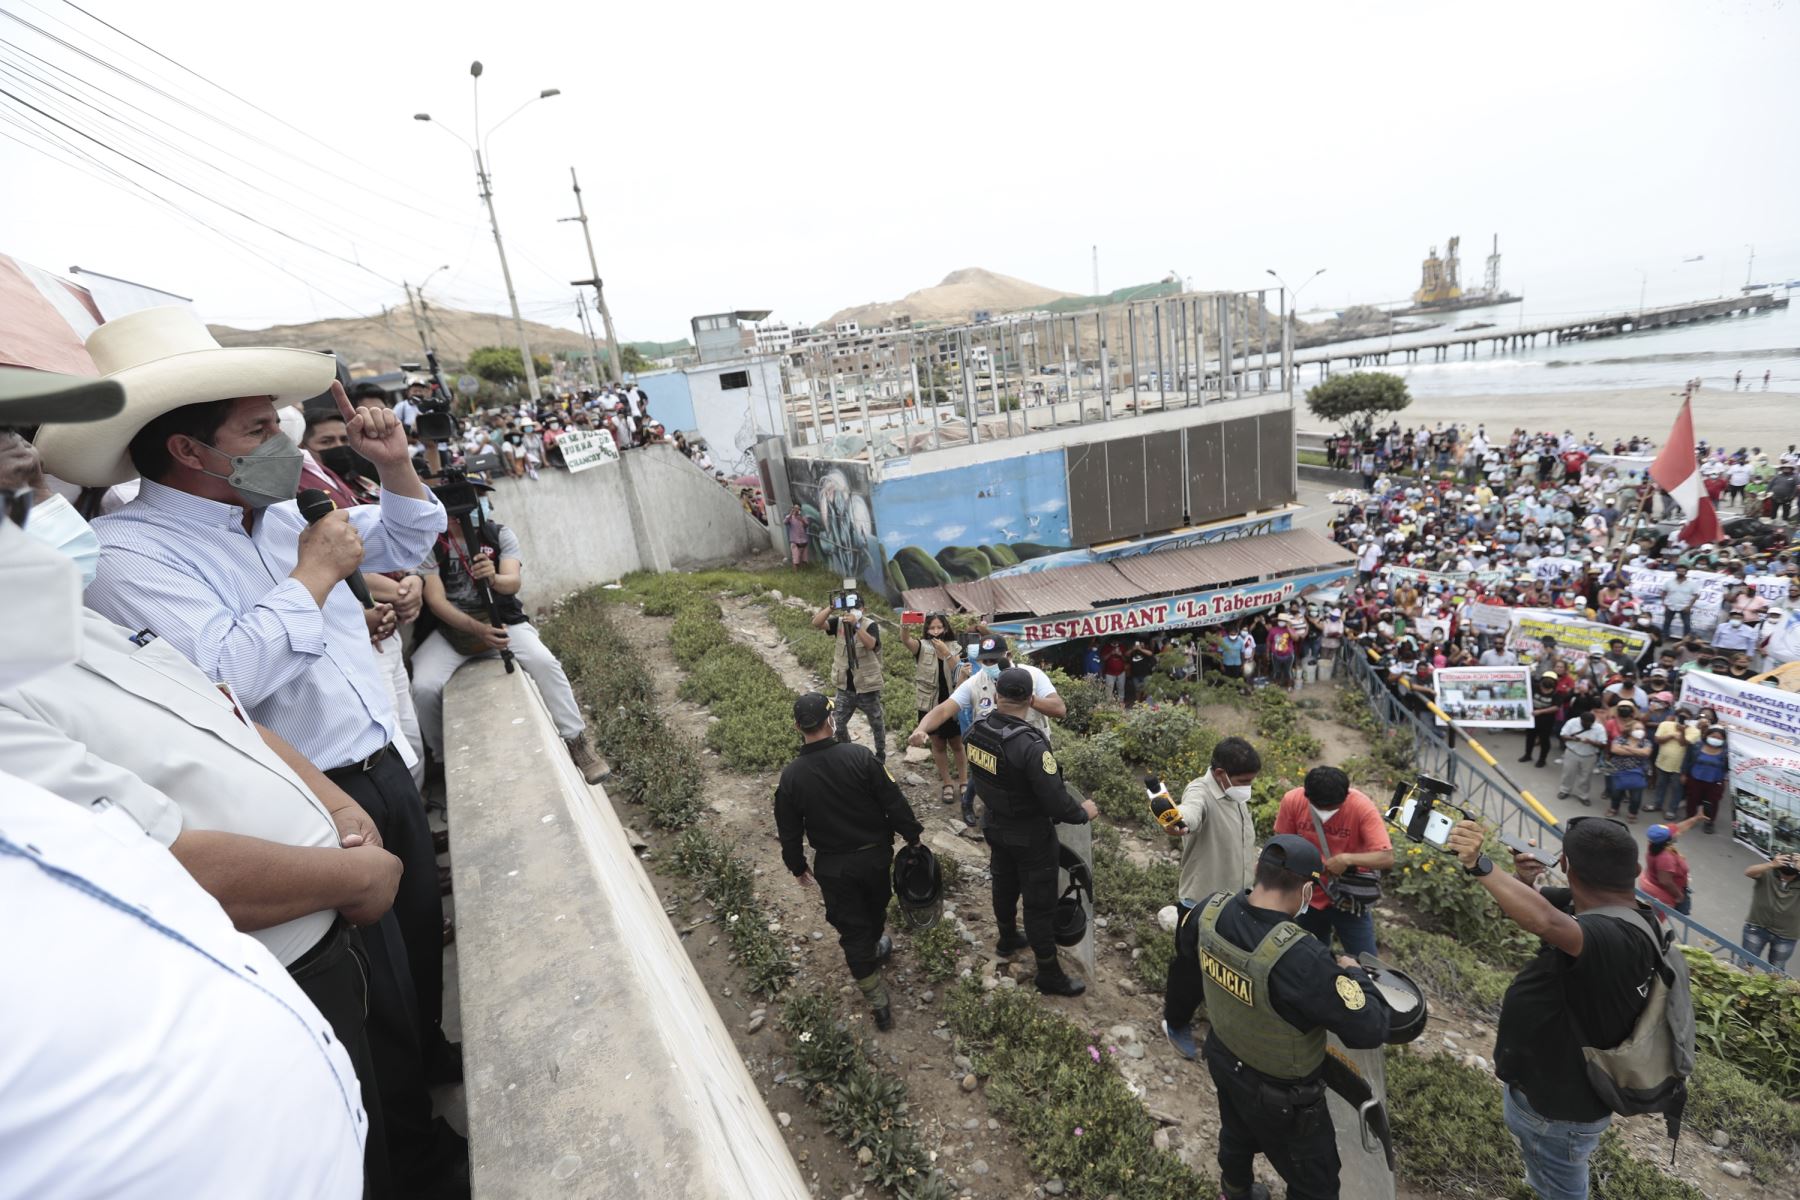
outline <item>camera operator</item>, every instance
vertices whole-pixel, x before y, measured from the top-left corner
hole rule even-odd
[[[877,760],[885,765],[887,742],[881,692],[884,680],[880,651],[880,630],[877,621],[867,617],[860,606],[841,610],[828,606],[817,610],[812,619],[813,627],[824,631],[834,639],[832,680],[836,693],[833,705],[836,737],[842,743],[850,740],[849,723],[852,715],[860,709],[868,722]],[[851,591],[845,596],[860,601],[860,596]]]
[[[880,964],[892,954],[892,940],[883,932],[892,891],[893,836],[900,835],[908,845],[917,846],[923,829],[891,774],[863,747],[836,741],[828,722],[831,705],[821,693],[808,693],[796,699],[792,714],[804,741],[799,756],[784,769],[775,793],[775,816],[784,865],[803,887],[817,884],[853,980],[870,1004],[878,1030],[889,1030],[893,1024],[890,996],[880,973]],[[804,855],[804,841],[810,841],[815,852],[810,870]]]
[[[1742,929],[1741,944],[1780,971],[1791,958],[1800,935],[1800,854],[1788,853],[1775,856],[1772,860],[1746,868],[1744,875],[1754,881],[1751,904]]]
[[[454,672],[465,662],[510,650],[535,682],[574,764],[589,784],[602,782],[611,771],[588,743],[581,711],[560,661],[543,643],[519,601],[523,570],[517,536],[504,525],[487,519],[477,527],[478,545],[470,550],[460,520],[452,520],[433,548],[432,557],[419,567],[424,574],[424,601],[435,627],[419,629],[412,662],[414,699],[424,740],[439,761],[444,761],[443,728],[443,692]],[[492,613],[483,592],[484,584],[496,601]]]
[[[1377,952],[1370,905],[1379,900],[1379,882],[1369,872],[1391,869],[1396,859],[1382,813],[1365,793],[1350,786],[1347,774],[1337,767],[1321,766],[1309,769],[1301,787],[1288,791],[1280,803],[1273,832],[1297,835],[1312,843],[1323,857],[1324,881],[1313,892],[1309,908],[1297,921],[1329,948],[1333,932],[1351,956]]]
[[[1487,831],[1477,821],[1459,821],[1448,834],[1447,848],[1496,900],[1504,916],[1541,939],[1538,955],[1515,978],[1504,995],[1495,1048],[1495,1072],[1505,1085],[1504,1120],[1522,1148],[1527,1182],[1542,1200],[1581,1200],[1589,1194],[1588,1160],[1613,1115],[1589,1083],[1583,1047],[1614,1048],[1630,1035],[1647,1002],[1661,957],[1649,938],[1656,918],[1636,901],[1635,886],[1640,867],[1635,843],[1627,826],[1608,818],[1576,817],[1567,822],[1560,863],[1570,885],[1565,889],[1535,887],[1544,867],[1536,858],[1513,852],[1515,876],[1497,870],[1483,851]],[[1638,911],[1641,930],[1618,917],[1591,912],[1606,906]]]

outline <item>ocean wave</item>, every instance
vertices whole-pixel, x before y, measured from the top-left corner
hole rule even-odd
[[[1625,365],[1638,363],[1699,362],[1725,359],[1736,360],[1795,357],[1800,355],[1800,347],[1758,349],[1698,351],[1578,360],[1547,360],[1543,365],[1554,368],[1617,365]]]

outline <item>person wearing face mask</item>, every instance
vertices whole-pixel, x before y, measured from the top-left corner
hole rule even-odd
[[[1253,1179],[1254,1158],[1260,1152],[1286,1183],[1288,1196],[1321,1199],[1339,1196],[1340,1158],[1322,1079],[1328,1034],[1334,1034],[1350,1049],[1369,1049],[1382,1045],[1389,1033],[1390,1011],[1367,971],[1347,955],[1334,958],[1322,941],[1306,935],[1293,919],[1309,910],[1312,895],[1322,888],[1322,864],[1316,847],[1300,837],[1278,834],[1270,839],[1255,860],[1253,884],[1246,890],[1216,892],[1184,914],[1177,935],[1177,952],[1202,979],[1210,1027],[1203,1050],[1217,1092],[1220,1121],[1217,1156],[1224,1200],[1267,1200],[1268,1190]]]
[[[1778,972],[1784,969],[1800,939],[1800,854],[1786,853],[1745,869],[1744,875],[1754,881],[1751,904],[1739,940],[1744,948],[1764,959]]]
[[[1365,793],[1350,786],[1347,774],[1337,767],[1319,766],[1309,770],[1301,786],[1284,794],[1275,818],[1274,832],[1299,836],[1314,844],[1323,856],[1324,879],[1311,898],[1309,909],[1298,917],[1299,923],[1329,948],[1334,933],[1348,954],[1376,953],[1371,906],[1380,895],[1374,872],[1390,869],[1395,864],[1392,843],[1380,811]]]
[[[445,511],[417,477],[400,423],[383,407],[352,408],[327,354],[280,348],[221,348],[197,317],[184,308],[161,307],[132,313],[102,325],[88,340],[89,357],[126,392],[121,414],[86,426],[46,426],[36,438],[46,471],[80,486],[106,486],[137,475],[144,479],[137,499],[93,524],[102,549],[87,605],[127,629],[161,640],[213,680],[229,686],[248,717],[277,733],[369,813],[385,845],[405,866],[394,909],[403,945],[371,938],[372,987],[408,978],[416,1001],[415,1037],[428,1079],[460,1079],[460,1056],[445,1040],[441,1027],[445,927],[432,840],[417,786],[393,742],[400,732],[393,700],[369,650],[363,607],[341,582],[354,570],[407,570],[425,557],[445,525]],[[330,390],[353,448],[377,468],[381,504],[335,511],[308,525],[294,501],[301,467],[300,449],[279,432],[276,410]],[[404,1011],[407,1001],[396,997],[385,1011]]]
[[[881,629],[878,622],[866,616],[861,608],[838,611],[826,605],[813,614],[812,625],[834,639],[834,651],[831,678],[835,689],[834,710],[836,737],[841,742],[850,742],[849,721],[859,709],[867,721],[877,759],[885,764],[888,751],[882,695],[884,675],[880,652]]]
[[[1686,816],[1692,818],[1698,813],[1704,813],[1706,833],[1715,833],[1715,823],[1729,768],[1726,732],[1722,727],[1713,724],[1705,726],[1703,739],[1687,747],[1680,770]]]
[[[1180,797],[1178,822],[1164,827],[1169,836],[1181,838],[1178,908],[1185,913],[1213,891],[1238,891],[1250,885],[1255,831],[1249,806],[1254,782],[1263,766],[1258,751],[1242,737],[1224,737],[1214,748],[1206,773],[1187,784]],[[1174,1048],[1190,1061],[1198,1054],[1191,1029],[1202,997],[1201,982],[1196,967],[1178,955],[1172,959],[1166,984],[1163,1029]]]
[[[23,965],[0,991],[0,1023],[19,1052],[0,1051],[0,1192],[57,1200],[101,1194],[303,1194],[347,1199],[365,1194],[364,1147],[371,1130],[348,1045],[265,945],[244,933],[167,848],[169,834],[188,851],[227,847],[224,835],[189,834],[168,798],[76,743],[54,748],[52,767],[83,781],[79,793],[59,796],[18,773],[45,765],[15,734],[11,709],[0,709],[0,912],[0,955]],[[82,553],[66,524],[27,530],[36,501],[48,499],[31,446],[9,429],[0,432],[0,587],[8,619],[0,625],[0,701],[13,702],[46,679],[79,672],[90,649],[81,605]],[[0,368],[0,427],[97,420],[118,413],[124,397],[115,383]],[[49,733],[28,729],[31,746],[51,747]],[[218,707],[219,693],[201,678],[208,704]],[[145,816],[164,837],[146,836]]]
[[[965,730],[994,710],[998,703],[997,681],[1002,672],[1013,666],[1005,635],[989,633],[975,646],[976,668],[960,681],[947,698],[924,714],[908,739],[911,746],[926,747],[930,728],[946,728],[946,721],[954,721]],[[1052,719],[1060,719],[1068,712],[1066,703],[1047,674],[1031,664],[1016,664],[1032,678],[1032,693],[1022,718],[1048,736]],[[974,806],[976,796],[972,776],[962,795],[962,818],[969,827],[977,826],[979,815]],[[976,629],[986,631],[986,624],[978,621]]]
[[[932,709],[949,699],[962,654],[946,613],[932,612],[925,615],[921,638],[914,638],[902,628],[902,640],[915,658],[915,690],[921,724]],[[933,757],[941,784],[941,799],[944,804],[953,803],[967,784],[967,767],[959,722],[953,717],[927,730]],[[954,779],[951,766],[952,757],[954,761]]]
[[[1714,649],[1737,652],[1746,652],[1756,647],[1759,635],[1756,627],[1745,620],[1742,612],[1732,611],[1716,626],[1711,643]]]
[[[1622,805],[1629,808],[1629,822],[1635,823],[1648,779],[1652,749],[1644,723],[1636,719],[1622,720],[1618,735],[1608,747],[1614,768],[1608,778],[1610,806],[1607,816],[1617,818]]]

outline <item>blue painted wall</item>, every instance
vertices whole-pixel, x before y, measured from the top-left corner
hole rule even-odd
[[[874,527],[886,563],[885,573],[890,592],[938,583],[982,578],[995,569],[1070,547],[1069,512],[1064,453],[1054,450],[913,476],[885,479],[874,486],[872,496]]]
[[[692,431],[696,426],[695,413],[689,390],[688,377],[680,369],[636,376],[636,381],[649,398],[650,412],[670,433]]]

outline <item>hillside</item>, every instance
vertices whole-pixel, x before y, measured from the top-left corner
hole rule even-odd
[[[866,325],[878,325],[899,316],[909,316],[916,322],[967,321],[978,308],[1001,312],[1046,306],[1070,294],[979,268],[966,268],[951,272],[936,286],[917,290],[896,301],[872,302],[840,310],[827,319],[826,324],[854,320]]]
[[[403,309],[382,317],[342,318],[248,330],[225,326],[208,326],[223,346],[270,345],[336,351],[353,369],[380,372],[395,369],[400,362],[418,361],[422,355],[418,334],[409,314]],[[429,313],[436,332],[435,346],[444,365],[460,365],[472,349],[485,345],[514,345],[515,333],[510,319],[497,314],[469,312],[433,305]],[[527,320],[525,326],[534,355],[591,350],[588,340],[579,333]]]

